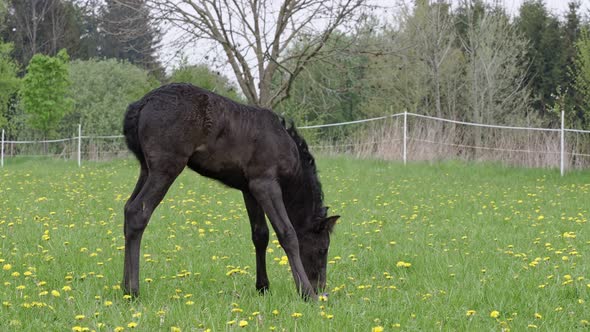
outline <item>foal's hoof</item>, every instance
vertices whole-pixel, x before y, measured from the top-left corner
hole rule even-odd
[[[269,286],[270,285],[264,285],[258,286],[257,284],[256,288],[259,294],[262,295],[263,295],[269,292],[270,291]]]
[[[129,290],[123,287],[121,288],[123,288],[124,298],[124,299],[133,300],[137,299],[139,296],[139,291],[137,290]]]

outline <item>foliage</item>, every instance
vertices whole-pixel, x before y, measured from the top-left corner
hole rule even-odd
[[[175,68],[168,79],[169,82],[177,82],[190,83],[194,85],[211,91],[239,102],[244,102],[243,98],[239,95],[236,87],[230,81],[227,77],[218,72],[214,72],[207,66],[203,64],[195,65],[189,65],[186,60],[183,60],[178,68]]]
[[[32,128],[40,131],[44,138],[48,138],[54,134],[58,124],[67,113],[71,110],[73,100],[68,97],[70,82],[68,75],[68,65],[69,57],[65,49],[58,52],[57,56],[53,57],[37,54],[32,58],[27,68],[27,72],[24,78],[22,91],[21,93],[24,110],[29,116],[29,122]]]
[[[360,45],[355,43],[361,38],[336,33],[324,44],[324,50],[332,55],[328,58],[320,58],[316,61],[311,62],[302,72],[299,79],[294,81],[290,98],[281,103],[275,110],[296,121],[298,125],[307,124],[317,124],[329,122],[338,122],[354,120],[366,116],[360,106],[363,99],[366,95],[364,88],[367,57],[359,53]],[[295,45],[288,55],[299,52],[298,48],[305,47],[305,43]],[[280,77],[275,77],[275,81],[280,81]]]
[[[0,129],[7,129],[8,119],[9,121],[8,111],[11,106],[11,102],[15,94],[18,90],[20,86],[20,80],[17,76],[18,70],[18,66],[10,56],[13,46],[12,44],[0,42]]]
[[[578,109],[577,118],[581,121],[583,126],[588,130],[590,127],[590,34],[589,30],[585,29],[581,33],[580,37],[576,44],[577,53],[574,62],[572,73],[574,81],[574,89],[578,92],[581,97],[581,102]]]
[[[78,60],[70,62],[70,74],[69,79],[72,84],[68,94],[74,103],[74,112],[67,116],[62,123],[62,134],[70,136],[74,125],[80,123],[84,129],[85,134],[108,135],[121,133],[123,115],[129,103],[138,99],[159,84],[150,78],[147,71],[127,62],[113,59],[107,60]]]
[[[556,170],[536,170],[456,163],[414,163],[404,166],[397,163],[339,158],[317,158],[326,201],[332,212],[343,216],[332,234],[327,277],[327,301],[312,303],[302,301],[295,290],[284,252],[273,233],[266,256],[272,291],[261,297],[255,290],[255,259],[246,212],[240,193],[201,177],[188,170],[179,177],[155,213],[143,237],[141,264],[141,291],[139,300],[127,300],[119,287],[122,275],[124,237],[122,225],[124,203],[137,179],[138,164],[133,160],[85,164],[81,169],[75,162],[9,160],[0,172],[0,204],[2,211],[0,237],[4,239],[0,260],[0,294],[2,310],[0,330],[59,331],[207,331],[439,331],[526,331],[531,330],[584,331],[589,327],[590,263],[587,256],[590,189],[588,172],[573,172],[562,178]]]

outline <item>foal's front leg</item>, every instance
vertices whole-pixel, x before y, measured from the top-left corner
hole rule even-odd
[[[264,212],[262,208],[251,194],[247,192],[243,192],[243,195],[250,222],[251,228],[252,240],[254,244],[256,253],[256,289],[262,293],[266,292],[269,288],[269,282],[266,269],[266,251],[269,240],[269,231],[266,222]]]
[[[281,188],[276,181],[268,179],[255,179],[250,181],[249,186],[253,195],[266,213],[288,258],[296,286],[301,296],[305,299],[317,300],[317,295],[310,282],[305,271],[301,260],[297,235],[288,217],[283,201]]]

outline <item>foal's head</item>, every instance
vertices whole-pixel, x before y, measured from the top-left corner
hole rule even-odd
[[[306,273],[310,282],[315,289],[320,291],[325,289],[328,251],[330,243],[330,234],[339,216],[327,216],[328,207],[323,206],[323,192],[317,174],[315,161],[308,149],[307,143],[297,132],[293,126],[287,129],[297,146],[301,165],[301,176],[294,190],[299,199],[295,199],[296,203],[286,207],[292,212],[289,217],[294,217],[298,236],[300,256]]]
[[[339,216],[324,217],[316,219],[314,227],[299,235],[299,244],[300,254],[304,268],[310,282],[315,289],[319,291],[323,291],[326,285],[326,275],[328,256],[328,251],[330,243],[330,234]]]

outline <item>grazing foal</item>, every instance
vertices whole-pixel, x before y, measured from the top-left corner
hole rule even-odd
[[[141,167],[138,181],[125,207],[125,248],[123,288],[126,294],[137,296],[139,291],[139,259],[141,238],[152,214],[176,178],[186,166],[204,176],[218,180],[228,186],[242,191],[251,226],[252,236],[256,253],[256,288],[262,292],[268,289],[265,254],[269,239],[269,232],[265,218],[266,214],[288,258],[296,286],[304,299],[317,299],[317,292],[325,288],[327,259],[331,231],[339,216],[327,217],[327,207],[323,206],[323,195],[314,160],[305,141],[292,126],[286,128],[284,120],[269,110],[241,104],[203,89],[187,84],[168,84],[152,91],[128,107],[124,121],[124,133],[128,147],[138,159]]]

